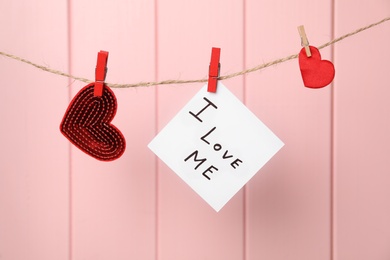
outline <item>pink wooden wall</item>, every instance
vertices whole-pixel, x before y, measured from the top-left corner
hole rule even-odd
[[[390,86],[389,71],[390,21],[338,43],[321,51],[323,58],[334,60],[336,76],[332,86],[317,90],[304,88],[296,59],[252,74],[224,81],[225,85],[283,140],[285,146],[218,214],[212,209],[147,148],[148,143],[199,89],[203,84],[178,85],[131,89],[114,89],[119,106],[114,123],[125,135],[128,146],[124,155],[117,161],[106,163],[95,160],[71,146],[59,131],[59,124],[70,100],[85,84],[45,72],[1,56],[0,132],[0,260],[98,260],[102,259],[183,260],[215,259],[232,260],[313,260],[383,260],[390,259]],[[222,75],[299,52],[300,42],[296,27],[304,23],[311,44],[317,46],[341,35],[390,15],[390,0],[293,0],[222,0],[121,0],[107,1],[85,0],[5,0],[0,2],[0,51],[11,53],[52,68],[93,79],[97,52],[104,49],[110,52],[107,81],[113,83],[132,83],[140,81],[201,78],[207,76],[211,47],[221,47]]]

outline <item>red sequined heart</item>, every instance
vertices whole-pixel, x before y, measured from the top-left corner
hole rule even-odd
[[[299,64],[303,81],[305,86],[311,88],[321,88],[329,85],[332,81],[335,75],[335,71],[333,63],[327,60],[321,60],[321,56],[319,50],[313,46],[309,46],[312,56],[308,58],[305,51],[305,48],[302,48],[299,54]]]
[[[104,84],[102,96],[94,96],[94,87],[95,83],[91,83],[83,88],[73,99],[69,105],[60,126],[60,130],[69,141],[84,152],[93,157],[99,160],[106,161],[111,161],[120,157],[125,152],[125,140],[122,134],[111,122],[116,113],[117,107],[117,102],[114,93]]]

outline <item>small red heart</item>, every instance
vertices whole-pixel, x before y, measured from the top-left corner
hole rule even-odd
[[[102,96],[94,96],[94,83],[91,83],[78,92],[69,105],[67,110],[60,125],[60,130],[67,139],[82,151],[95,158],[102,161],[111,161],[117,159],[124,153],[126,144],[122,134],[111,122],[116,113],[117,107],[117,102],[114,93],[105,84],[103,87],[103,92]]]
[[[305,48],[302,48],[299,54],[299,64],[303,81],[305,86],[311,88],[320,88],[324,87],[328,85],[332,82],[335,75],[335,71],[333,63],[327,60],[321,60],[321,56],[319,50],[313,46],[309,46],[312,56],[308,58],[305,51]]]

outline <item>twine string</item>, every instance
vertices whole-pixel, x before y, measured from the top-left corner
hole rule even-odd
[[[114,88],[124,88],[143,87],[147,87],[161,85],[179,84],[198,83],[203,83],[208,81],[207,77],[202,79],[186,80],[167,80],[152,82],[154,81],[146,82],[142,82],[127,84],[118,84],[106,83],[109,87]],[[4,52],[0,52],[0,55],[22,62],[37,68],[44,71],[54,74],[66,77],[82,82],[89,83],[94,81],[85,78],[74,76],[70,74],[57,70],[52,69],[32,62],[23,58],[10,54]],[[221,76],[217,79],[224,80],[247,74],[278,64],[297,58],[298,54],[291,55],[258,65],[254,67],[250,68],[237,72]],[[358,29],[339,37],[319,46],[318,49],[322,49],[345,39],[366,30],[381,24],[385,22],[390,20],[390,16],[379,21]]]

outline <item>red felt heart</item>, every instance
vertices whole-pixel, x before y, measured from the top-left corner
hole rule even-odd
[[[94,83],[91,83],[78,92],[69,105],[67,110],[60,125],[60,130],[69,141],[84,152],[93,157],[99,160],[106,161],[111,161],[120,157],[125,152],[125,140],[122,134],[111,122],[116,113],[117,107],[117,102],[114,93],[104,84],[102,96],[94,96]]]
[[[311,88],[321,88],[329,85],[332,81],[335,75],[335,71],[333,63],[327,60],[321,60],[321,56],[319,50],[313,46],[309,46],[312,56],[308,58],[305,51],[305,48],[302,48],[299,54],[299,64],[303,81],[305,86]]]

